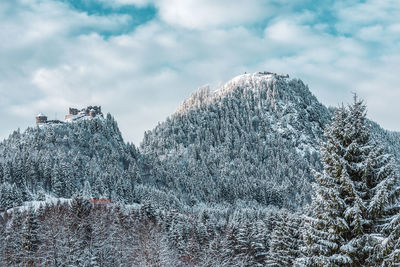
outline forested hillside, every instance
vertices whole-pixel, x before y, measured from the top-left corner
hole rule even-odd
[[[22,133],[18,130],[0,144],[0,208],[5,209],[26,201],[43,199],[44,195],[69,198],[74,194],[82,190],[85,184],[93,197],[111,199],[124,203],[152,202],[156,206],[183,210],[203,203],[209,206],[217,205],[237,207],[242,206],[274,206],[296,209],[310,202],[311,184],[314,179],[310,169],[321,169],[318,147],[323,137],[323,129],[329,121],[333,111],[320,104],[302,81],[270,73],[255,73],[238,76],[214,92],[207,87],[201,88],[184,101],[177,111],[151,131],[146,132],[140,149],[123,141],[116,122],[110,115],[93,119],[61,124],[52,124],[29,128]],[[400,133],[385,131],[376,123],[370,122],[373,138],[380,140],[389,152],[400,158]]]
[[[291,266],[298,259],[312,263],[300,248],[309,248],[298,229],[308,222],[301,214],[311,214],[308,205],[315,205],[315,171],[321,174],[328,163],[321,158],[320,145],[326,142],[327,133],[326,128],[332,121],[331,116],[344,108],[328,108],[321,104],[301,80],[266,72],[240,75],[215,91],[205,87],[199,89],[183,102],[176,112],[145,134],[140,147],[124,142],[115,120],[111,115],[56,124],[47,124],[29,128],[23,132],[15,131],[0,144],[0,241],[0,261],[12,266],[108,266],[153,265],[168,266]],[[398,170],[400,159],[400,133],[385,131],[377,123],[364,119],[363,124],[372,143],[379,143],[383,148],[382,155],[387,152],[395,156],[390,170]],[[385,253],[395,258],[393,240]],[[388,233],[392,226],[380,225]],[[104,203],[95,203],[95,199],[104,199]],[[390,222],[392,213],[385,218]]]
[[[15,204],[20,204],[24,201],[34,200],[43,198],[45,194],[68,198],[83,188],[85,182],[90,186],[93,197],[103,197],[129,201],[132,194],[132,185],[139,175],[138,166],[142,166],[140,154],[133,145],[124,143],[115,120],[109,114],[105,119],[101,118],[90,120],[83,120],[72,123],[44,125],[40,127],[29,128],[21,134],[19,130],[11,134],[9,138],[0,144],[0,190],[1,194],[0,205],[2,209],[11,207]]]
[[[0,239],[5,242],[0,242],[0,262],[8,266],[179,266],[262,266],[268,261],[273,259],[268,253],[271,240],[281,240],[286,233],[281,231],[277,225],[281,225],[283,231],[288,231],[291,223],[299,228],[301,224],[298,214],[294,215],[272,209],[247,209],[240,213],[228,209],[216,211],[203,210],[199,216],[192,216],[181,214],[174,210],[155,210],[148,204],[137,206],[113,204],[107,205],[100,204],[94,205],[82,196],[76,196],[69,202],[49,203],[44,201],[35,207],[11,210],[0,217]],[[290,262],[300,254],[298,248],[285,260]],[[298,233],[291,233],[301,244]]]
[[[194,204],[199,202],[214,203],[256,202],[262,205],[274,205],[291,209],[296,209],[309,202],[312,190],[311,185],[314,179],[310,169],[321,169],[318,147],[323,138],[323,129],[330,120],[333,111],[320,104],[301,80],[288,78],[270,73],[255,73],[238,76],[213,93],[208,87],[201,88],[184,101],[178,111],[151,131],[146,132],[140,151],[151,159],[157,186],[170,188],[188,203]],[[390,147],[390,153],[400,153],[399,134],[385,131],[374,123],[370,124],[375,136]]]

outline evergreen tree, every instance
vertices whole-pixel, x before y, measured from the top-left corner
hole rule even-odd
[[[254,252],[254,259],[256,263],[257,266],[265,266],[265,262],[267,258],[268,254],[267,245],[268,240],[266,239],[267,235],[267,230],[265,224],[261,221],[260,220],[256,222],[253,237],[252,243],[252,247]]]
[[[24,266],[34,266],[38,259],[37,254],[38,249],[40,244],[39,229],[39,222],[35,212],[30,208],[25,218],[24,225],[23,223],[22,230],[23,240],[22,248],[24,255]]]
[[[24,242],[24,237],[22,231],[22,223],[24,218],[22,213],[18,210],[14,210],[11,221],[7,226],[5,230],[5,250],[4,254],[5,262],[8,266],[18,266],[23,263],[24,253],[22,249]]]
[[[65,195],[65,189],[64,182],[62,178],[61,171],[55,166],[53,170],[52,177],[52,190],[57,197],[64,197]]]
[[[282,210],[278,219],[277,224],[274,230],[271,235],[270,246],[266,266],[293,266],[296,259],[300,255],[301,239],[301,235],[298,230],[301,229],[301,220],[299,214],[291,215],[287,212],[289,211]]]
[[[321,154],[324,170],[320,173],[314,173],[317,181],[314,185],[315,195],[312,202],[312,215],[306,219],[305,250],[306,256],[298,262],[311,266],[317,265],[332,266],[353,266],[376,265],[381,259],[375,255],[381,239],[381,222],[388,218],[388,209],[397,201],[398,189],[395,185],[397,176],[389,156],[370,140],[370,136],[366,122],[366,107],[355,95],[353,106],[339,108],[334,117],[332,123],[325,131],[326,141],[322,143]]]
[[[71,259],[71,263],[77,266],[87,266],[86,263],[90,262],[92,256],[90,252],[91,247],[92,231],[92,225],[89,219],[89,216],[92,209],[92,204],[80,194],[78,194],[73,197],[71,201],[70,220],[69,230],[71,235],[72,242],[71,247],[71,255],[69,255]]]
[[[252,244],[253,235],[252,237],[251,225],[246,219],[245,221],[241,223],[240,227],[238,228],[237,241],[237,242],[234,248],[235,248],[236,253],[236,259],[242,262],[246,262],[246,266],[253,266],[257,264],[254,262]]]

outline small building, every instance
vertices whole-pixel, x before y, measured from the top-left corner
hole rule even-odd
[[[78,115],[79,111],[79,110],[75,108],[71,108],[70,106],[69,110],[69,114],[65,115],[65,120],[72,120],[73,116],[74,116]]]
[[[47,123],[47,116],[43,115],[45,114],[39,113],[36,117],[36,124],[45,123]]]
[[[111,202],[111,200],[110,199],[100,198],[90,198],[89,201],[94,204],[110,204]]]
[[[102,117],[101,106],[89,106],[87,107],[82,109],[72,108],[70,106],[69,110],[69,114],[65,115],[65,120],[68,121],[73,121],[77,119],[81,118],[85,116],[91,116],[89,117],[94,118],[98,115],[101,115]]]

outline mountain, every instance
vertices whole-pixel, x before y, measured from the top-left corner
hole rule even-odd
[[[319,148],[325,126],[329,121],[334,109],[329,109],[320,103],[301,80],[266,72],[239,75],[215,91],[211,91],[209,87],[200,88],[181,104],[177,111],[145,135],[140,148],[123,141],[116,122],[111,115],[90,117],[90,109],[82,109],[82,119],[75,108],[70,110],[77,119],[66,123],[49,121],[36,127],[29,128],[22,133],[16,131],[0,144],[0,207],[4,209],[26,201],[43,199],[45,195],[69,198],[80,191],[90,192],[92,197],[110,199],[123,203],[151,203],[155,206],[167,209],[190,210],[194,207],[201,207],[204,203],[208,207],[267,207],[271,205],[280,208],[299,209],[309,202],[312,191],[311,184],[314,180],[311,169],[320,170]],[[370,122],[372,137],[385,144],[388,151],[400,159],[400,133],[385,131],[376,123]]]
[[[0,144],[0,197],[0,207],[13,207],[13,201],[19,202],[37,199],[47,193],[59,197],[70,197],[75,193],[83,188],[86,181],[91,187],[93,197],[104,197],[109,198],[119,196],[127,197],[130,193],[132,181],[136,179],[137,167],[140,162],[140,154],[133,145],[124,143],[115,120],[108,114],[105,119],[101,117],[90,119],[84,119],[71,123],[56,123],[40,124],[36,127],[27,129],[23,134],[18,131],[13,132],[10,137]]]
[[[271,73],[264,72],[237,76],[214,92],[204,86],[185,100],[175,113],[146,134],[139,148],[123,141],[117,123],[109,113],[104,119],[100,108],[71,109],[66,122],[48,119],[42,113],[37,118],[38,125],[23,132],[16,131],[0,144],[0,241],[0,262],[8,266],[26,265],[33,266],[131,266],[271,266],[281,259],[288,265],[301,255],[303,220],[302,214],[313,193],[310,185],[315,181],[311,170],[321,170],[319,147],[324,138],[323,132],[335,109],[323,106],[301,80]],[[387,131],[374,122],[367,121],[372,139],[384,145],[386,150],[395,156],[398,166],[400,161],[400,133]]]
[[[141,152],[150,158],[154,167],[153,183],[160,187],[168,188],[177,194],[179,198],[192,205],[199,203],[225,203],[234,204],[250,202],[265,206],[270,205],[295,209],[309,202],[312,191],[311,184],[314,180],[311,169],[319,170],[321,166],[319,158],[319,145],[323,138],[323,132],[335,109],[329,109],[320,103],[300,79],[290,79],[285,75],[278,75],[267,71],[258,73],[239,75],[214,92],[207,87],[200,88],[181,104],[177,111],[151,131],[146,132],[140,148]],[[383,143],[389,151],[400,159],[400,133],[386,131],[374,122],[370,122],[371,130],[373,137]]]
[[[140,150],[152,160],[158,186],[170,188],[191,204],[201,202],[212,203],[257,202],[263,205],[276,205],[282,207],[295,208],[309,201],[312,181],[311,169],[319,169],[318,145],[322,137],[324,126],[330,121],[331,112],[317,100],[302,81],[270,73],[256,73],[241,75],[233,79],[213,93],[208,87],[201,88],[184,101],[177,111],[164,122],[145,134]]]

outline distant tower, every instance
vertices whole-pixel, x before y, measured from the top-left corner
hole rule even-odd
[[[42,123],[46,123],[47,121],[47,116],[43,115],[45,114],[39,113],[36,117],[36,122],[37,124]]]

